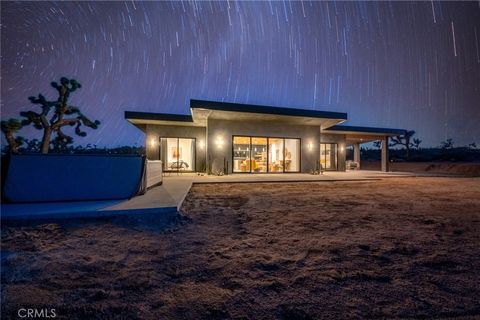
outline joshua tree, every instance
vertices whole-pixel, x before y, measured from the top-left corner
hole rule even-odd
[[[421,144],[422,140],[417,138],[414,138],[413,141],[413,148],[415,149],[419,149],[419,145]]]
[[[406,151],[406,155],[407,159],[410,158],[410,150],[413,148],[418,148],[420,144],[422,141],[421,140],[416,138],[412,140],[413,136],[415,135],[415,131],[413,130],[409,130],[404,133],[406,134],[399,135],[395,137],[392,137],[391,140],[390,146],[392,146],[401,145],[405,147]]]
[[[11,119],[5,121],[1,121],[1,129],[5,136],[8,143],[9,148],[10,152],[15,154],[19,153],[18,151],[18,147],[22,145],[23,141],[23,138],[14,136],[14,133],[18,132],[22,127],[22,123],[19,120],[11,118]]]
[[[453,139],[449,138],[450,139],[446,139],[446,140],[441,142],[441,149],[452,149],[454,147],[454,143]]]
[[[32,111],[21,112],[20,115],[26,118],[21,124],[28,125],[32,123],[36,129],[43,130],[41,152],[45,154],[49,151],[50,140],[52,139],[52,134],[56,133],[55,142],[58,144],[69,144],[73,142],[73,138],[65,134],[62,129],[65,126],[75,126],[75,133],[79,136],[85,137],[87,133],[81,130],[81,126],[84,125],[93,129],[97,129],[100,122],[97,120],[93,121],[89,119],[81,113],[78,107],[69,105],[68,100],[71,93],[82,87],[75,79],[69,79],[62,77],[59,84],[53,81],[50,85],[58,91],[58,99],[55,101],[49,101],[41,94],[36,97],[28,97],[33,104],[39,105],[43,110],[39,113]],[[49,113],[53,108],[53,113],[49,120]]]

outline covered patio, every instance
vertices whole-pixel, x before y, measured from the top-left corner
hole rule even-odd
[[[405,130],[400,129],[378,128],[351,126],[335,126],[323,131],[327,132],[334,131],[334,132],[344,134],[347,147],[353,146],[353,160],[357,165],[357,169],[361,169],[361,162],[360,145],[366,143],[377,141],[381,141],[381,172],[389,172],[389,137],[405,134]]]

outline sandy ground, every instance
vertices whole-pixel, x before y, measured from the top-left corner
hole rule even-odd
[[[8,319],[20,307],[54,307],[62,318],[181,319],[312,319],[401,318],[480,318],[480,178],[392,178],[379,181],[280,184],[214,184],[194,186],[182,208],[182,216],[165,223],[158,223],[153,219],[127,221],[123,219],[42,224],[26,226],[2,225],[2,319]]]

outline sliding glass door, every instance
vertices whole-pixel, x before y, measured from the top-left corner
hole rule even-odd
[[[251,138],[249,137],[237,137],[239,136],[233,138],[233,172],[250,172],[251,170],[250,152]]]
[[[160,138],[160,158],[163,163],[163,171],[195,171],[195,138]]]
[[[331,143],[321,143],[320,146],[320,163],[322,167],[323,170],[338,170],[337,149],[337,144]]]
[[[285,151],[285,172],[299,172],[300,170],[300,139],[285,139],[284,149]]]
[[[268,172],[283,172],[284,167],[284,163],[283,150],[284,139],[280,138],[268,138],[268,164],[269,162]]]
[[[259,137],[233,136],[232,146],[233,150],[233,172],[244,173],[267,173],[300,172],[300,139],[293,138]]]
[[[252,159],[254,162],[254,168],[252,168],[252,172],[257,173],[263,173],[267,172],[267,149],[268,147],[267,142],[267,138],[257,137],[251,137],[251,149]]]

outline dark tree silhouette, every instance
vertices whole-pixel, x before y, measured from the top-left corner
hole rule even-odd
[[[15,138],[14,133],[18,132],[22,127],[22,123],[19,120],[11,118],[11,119],[5,121],[1,121],[1,129],[5,136],[8,143],[8,147],[10,152],[15,154],[19,153],[18,149],[22,144],[24,139],[20,137],[16,137]]]
[[[439,146],[443,149],[452,149],[454,147],[454,143],[453,139],[449,138],[450,139],[446,139],[446,140],[441,142],[441,146]]]
[[[40,106],[42,110],[40,114],[33,111],[20,112],[20,116],[27,118],[21,122],[25,125],[33,124],[36,129],[43,130],[43,135],[42,139],[41,152],[47,154],[49,150],[50,141],[52,138],[52,134],[56,133],[55,140],[55,145],[65,145],[70,144],[74,141],[72,137],[64,133],[62,128],[66,126],[75,126],[75,133],[79,136],[85,137],[87,133],[81,130],[82,125],[89,127],[93,129],[97,129],[100,123],[98,120],[92,121],[81,113],[79,107],[68,105],[68,100],[71,93],[82,87],[75,79],[69,79],[62,77],[59,84],[53,81],[50,85],[58,91],[58,99],[55,101],[49,101],[41,94],[36,97],[28,97],[32,103]],[[53,113],[49,120],[49,113],[53,108]]]
[[[404,134],[393,137],[391,137],[391,141],[390,146],[394,146],[399,145],[404,146],[406,150],[406,156],[408,160],[410,157],[410,152],[412,148],[418,148],[420,144],[422,141],[421,140],[416,138],[412,139],[415,134],[415,130],[407,130]]]
[[[413,141],[413,148],[418,149],[420,148],[420,143],[421,145],[422,140],[417,138],[414,138]]]

